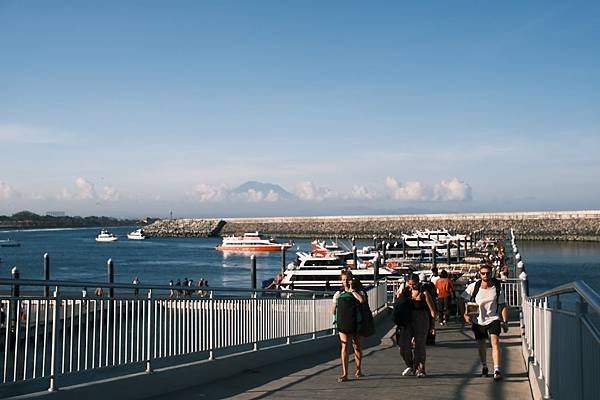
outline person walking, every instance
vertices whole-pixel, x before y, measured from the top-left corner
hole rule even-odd
[[[437,290],[439,318],[441,325],[445,325],[448,321],[451,302],[455,295],[454,292],[454,286],[453,282],[449,277],[448,273],[445,269],[440,272],[440,278],[436,281],[435,286]]]
[[[418,275],[412,274],[408,280],[405,288],[398,296],[399,300],[403,302],[409,302],[410,306],[410,312],[404,315],[410,314],[410,324],[407,326],[399,326],[397,341],[400,348],[400,352],[405,363],[406,367],[402,373],[403,376],[416,376],[421,379],[426,376],[425,370],[426,352],[426,342],[430,326],[430,317],[435,320],[436,314],[436,309],[432,298],[428,291],[421,286]],[[412,340],[414,337],[414,351],[412,347]]]
[[[486,264],[480,265],[480,279],[468,285],[462,296],[465,301],[469,302],[465,308],[464,317],[467,324],[472,326],[473,333],[478,344],[478,351],[482,367],[481,375],[487,377],[489,373],[486,360],[486,356],[487,338],[490,337],[494,367],[493,380],[502,380],[501,367],[500,330],[508,331],[508,310],[506,306],[504,295],[499,281],[492,277],[492,267]],[[479,313],[475,320],[469,313],[469,305],[475,306]]]
[[[133,278],[132,284],[138,286],[140,283],[140,281],[138,277],[137,276]],[[139,288],[136,287],[134,290],[134,295],[136,298],[139,294]]]
[[[342,373],[337,380],[339,382],[344,382],[348,380],[348,343],[351,342],[354,350],[356,370],[355,376],[358,380],[362,375],[362,353],[360,341],[360,337],[358,333],[359,325],[359,311],[360,303],[365,301],[364,297],[352,286],[352,273],[348,270],[342,270],[341,277],[342,287],[340,291],[336,292],[333,298],[332,313],[334,314],[341,345],[341,357]]]

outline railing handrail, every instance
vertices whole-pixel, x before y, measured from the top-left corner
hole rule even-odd
[[[251,292],[257,292],[272,293],[276,291],[295,293],[325,295],[334,295],[336,291],[312,291],[308,290],[270,289],[237,288],[231,287],[203,286],[191,285],[193,286],[146,284],[118,283],[79,281],[38,280],[22,279],[0,279],[0,286],[11,286],[15,285],[24,286],[42,286],[74,287],[78,288],[87,287],[92,288],[96,287],[109,288],[132,289],[149,289],[169,291],[170,290],[199,290],[221,292],[240,292],[244,293]],[[369,286],[364,289],[368,290]]]
[[[594,291],[591,287],[581,280],[577,280],[548,290],[534,296],[529,296],[528,299],[536,299],[534,300],[565,294],[575,293],[579,294],[586,303],[593,308],[596,312],[600,313],[600,295]]]

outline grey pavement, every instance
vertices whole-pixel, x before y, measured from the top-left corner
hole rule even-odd
[[[352,378],[348,382],[337,383],[336,379],[340,372],[339,349],[333,349],[319,354],[292,359],[287,362],[246,371],[222,380],[156,397],[155,400],[194,399],[308,399],[317,398],[321,400],[351,397],[358,398],[397,399],[408,395],[418,399],[531,399],[532,395],[525,365],[522,357],[520,330],[517,322],[512,323],[509,332],[501,337],[503,352],[503,380],[498,382],[479,376],[480,364],[472,332],[457,323],[438,328],[437,345],[427,347],[427,378],[401,377],[404,366],[398,351],[389,338],[393,330],[390,322],[378,325],[378,335],[367,340],[365,344],[363,366],[364,377],[359,380],[353,379],[354,365],[350,365],[349,374]],[[493,367],[490,348],[488,352],[488,367]]]

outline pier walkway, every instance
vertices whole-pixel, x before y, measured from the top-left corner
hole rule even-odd
[[[339,348],[332,348],[319,354],[302,357],[245,371],[224,379],[155,397],[152,400],[199,399],[261,399],[265,398],[282,399],[319,399],[362,398],[395,399],[408,395],[422,399],[531,399],[532,395],[526,368],[521,349],[521,331],[518,320],[512,322],[508,334],[503,334],[503,380],[495,383],[492,378],[479,377],[480,367],[476,346],[471,330],[457,323],[439,327],[436,346],[427,346],[427,377],[422,379],[400,376],[404,366],[398,350],[388,338],[394,330],[389,317],[378,325],[378,334],[365,342],[363,365],[365,376],[358,380],[352,378],[347,382],[337,384],[336,379],[340,372]],[[492,367],[491,348],[488,352],[488,365]],[[353,376],[354,367],[351,362],[348,375]]]

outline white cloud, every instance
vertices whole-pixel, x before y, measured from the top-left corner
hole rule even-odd
[[[14,190],[11,186],[6,183],[2,181],[0,181],[0,200],[8,200],[16,197],[20,197],[20,194]]]
[[[94,188],[94,184],[82,177],[78,177],[75,182],[75,185],[79,191],[73,195],[73,199],[78,200],[83,200],[94,199],[96,195]]]
[[[428,186],[420,182],[414,181],[410,181],[403,185],[393,177],[386,177],[386,186],[391,189],[393,198],[397,200],[410,201],[424,201],[432,199],[432,191]]]
[[[115,187],[105,186],[102,190],[98,195],[98,196],[101,200],[108,201],[115,201],[119,200],[120,196],[120,194],[116,191]]]
[[[205,184],[197,184],[194,189],[195,194],[201,202],[218,202],[224,200],[229,196],[229,192],[224,185],[217,186]]]
[[[254,189],[249,189],[243,196],[247,197],[247,201],[252,202],[275,202],[280,200],[280,196],[272,190],[266,193],[262,191],[258,191]]]
[[[381,197],[381,195],[375,191],[373,191],[367,187],[363,185],[353,185],[351,192],[349,196],[351,199],[364,200],[373,200],[377,199]]]
[[[462,201],[471,200],[472,196],[472,190],[470,186],[466,183],[457,179],[458,178],[454,178],[448,181],[444,181],[434,186],[434,194],[435,200],[444,201]]]
[[[455,178],[435,184],[433,187],[418,181],[410,181],[403,185],[393,177],[386,177],[386,186],[392,190],[392,197],[397,200],[408,201],[462,201],[471,200],[472,196],[472,189],[468,184]]]
[[[316,187],[313,183],[309,181],[305,181],[298,184],[295,189],[295,193],[300,199],[310,201],[322,201],[326,199],[336,198],[339,197],[339,194],[326,187]]]

